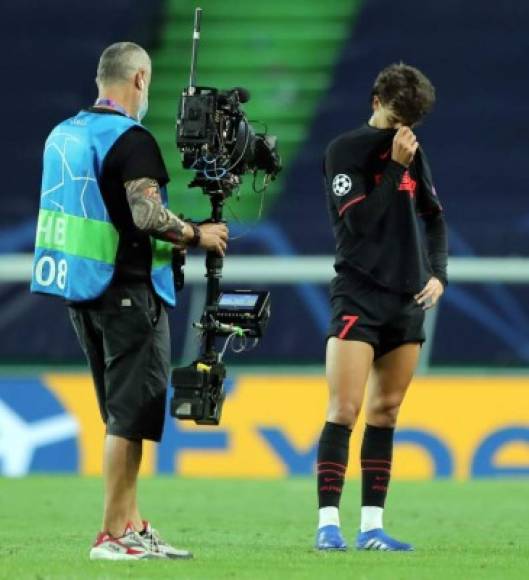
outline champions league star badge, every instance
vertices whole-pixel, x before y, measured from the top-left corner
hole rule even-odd
[[[332,188],[335,195],[340,197],[345,195],[350,192],[352,185],[352,180],[348,175],[344,174],[337,174],[334,178],[332,184]]]

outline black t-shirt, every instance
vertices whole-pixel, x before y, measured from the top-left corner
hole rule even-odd
[[[432,183],[431,171],[423,150],[419,149],[409,169],[391,160],[391,150],[395,129],[381,130],[365,125],[360,128],[341,135],[330,143],[325,154],[324,169],[328,205],[336,241],[335,269],[338,273],[352,270],[363,274],[379,285],[401,293],[418,293],[433,274],[445,284],[447,255],[446,232],[441,206]],[[425,225],[426,241],[417,217],[422,215]]]
[[[149,132],[141,127],[134,126],[122,134],[116,141],[106,155],[99,180],[99,185],[110,219],[119,233],[119,243],[113,282],[149,281],[152,260],[151,237],[138,229],[134,224],[124,185],[128,181],[141,178],[153,178],[162,187],[170,181],[158,144]],[[116,112],[91,107],[89,111],[101,114],[121,114]]]

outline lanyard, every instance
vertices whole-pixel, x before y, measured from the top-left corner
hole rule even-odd
[[[95,106],[102,106],[110,108],[128,117],[130,117],[127,111],[115,101],[112,99],[104,98],[100,98],[95,101]]]

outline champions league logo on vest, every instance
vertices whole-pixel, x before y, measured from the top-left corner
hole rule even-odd
[[[141,126],[134,118],[118,115],[104,115],[83,111],[76,116],[61,123],[53,130],[47,139],[44,152],[42,188],[36,238],[31,291],[59,296],[71,301],[83,301],[96,298],[104,292],[112,280],[119,241],[119,235],[109,218],[98,183],[106,155],[120,136],[133,126]],[[176,302],[171,264],[172,244],[153,239],[152,280],[155,291],[167,303],[173,306]],[[167,205],[167,191],[162,187],[163,203]]]

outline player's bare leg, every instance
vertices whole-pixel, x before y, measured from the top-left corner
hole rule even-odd
[[[327,342],[326,365],[326,375],[329,391],[329,403],[327,415],[327,421],[347,427],[351,430],[354,426],[361,408],[367,381],[372,364],[374,355],[372,346],[367,343],[358,341],[342,340],[332,336]]]
[[[400,346],[375,361],[366,396],[366,424],[361,453],[362,479],[362,503],[360,533],[356,542],[359,549],[408,550],[412,547],[392,539],[383,532],[383,511],[390,479],[394,431],[399,411],[417,365],[420,349],[419,345],[414,343]]]
[[[333,337],[327,342],[326,370],[329,393],[329,404],[326,422],[320,438],[318,450],[318,483],[319,521],[316,548],[325,550],[346,549],[346,545],[340,533],[339,506],[348,460],[349,442],[351,431],[355,424],[361,407],[366,383],[373,360],[373,348],[365,342],[343,340]]]
[[[420,353],[420,345],[416,343],[410,343],[402,345],[376,360],[373,366],[372,375],[366,395],[365,407],[367,423],[379,427],[395,428],[400,408],[417,366]]]

